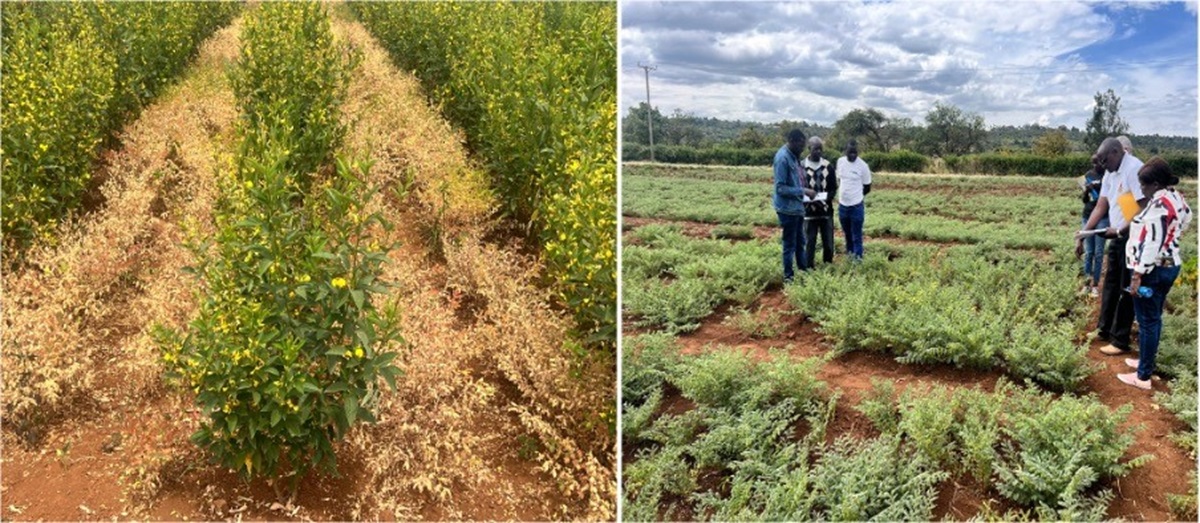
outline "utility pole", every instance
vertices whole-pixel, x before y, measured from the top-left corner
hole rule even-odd
[[[647,102],[647,120],[649,136],[650,158],[651,163],[655,161],[654,154],[653,132],[652,119],[653,110],[650,101],[650,94],[649,71],[658,69],[655,66],[643,65],[639,62],[638,67],[643,68],[645,71]]]

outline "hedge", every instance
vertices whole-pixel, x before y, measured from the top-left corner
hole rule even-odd
[[[935,169],[964,174],[1015,175],[1071,177],[1083,175],[1090,167],[1090,155],[1074,154],[1055,157],[1046,157],[1030,154],[984,153],[974,155],[948,156],[940,160],[944,166]],[[700,148],[667,145],[655,146],[654,153],[656,162],[668,163],[743,166],[766,166],[771,164],[778,147],[758,149],[739,149],[722,147]],[[930,172],[937,160],[911,151],[900,150],[891,152],[865,151],[860,155],[874,171],[891,172]],[[1197,154],[1175,154],[1159,155],[1167,161],[1174,173],[1184,178],[1195,178],[1197,174]],[[641,144],[625,143],[622,148],[622,161],[646,161],[650,160],[649,147]],[[833,162],[840,154],[833,152],[834,156],[826,156]]]

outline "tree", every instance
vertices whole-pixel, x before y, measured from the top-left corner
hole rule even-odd
[[[853,109],[835,123],[833,131],[829,141],[843,146],[851,140],[857,140],[861,148],[873,150],[887,150],[887,145],[883,136],[883,129],[888,121],[887,117],[881,112],[873,108]]]
[[[936,155],[958,155],[981,151],[986,136],[983,117],[976,113],[965,113],[955,105],[938,102],[926,116],[926,127],[921,142],[922,153]]]
[[[697,118],[691,114],[683,113],[680,109],[676,109],[672,115],[666,119],[660,129],[657,119],[654,123],[656,143],[661,143],[665,145],[681,145],[695,147],[701,147],[705,141],[705,136],[696,123]]]
[[[652,117],[656,143],[661,140],[661,134],[667,119],[656,109],[649,109],[644,101],[636,107],[631,109],[622,122],[623,142],[649,145],[649,131],[647,127],[647,112]]]
[[[1070,151],[1070,143],[1064,131],[1058,130],[1056,131],[1048,132],[1039,137],[1033,144],[1033,152],[1040,156],[1056,157],[1064,155]]]
[[[760,130],[759,126],[752,125],[742,129],[733,142],[734,147],[741,149],[757,149],[771,146],[770,137]]]
[[[917,141],[916,136],[919,130],[913,123],[911,119],[906,117],[890,117],[880,130],[882,142],[882,149],[886,151],[903,148],[907,145]]]
[[[1086,134],[1084,142],[1089,151],[1095,151],[1106,137],[1113,137],[1127,133],[1130,126],[1119,115],[1120,98],[1116,96],[1112,88],[1103,93],[1097,92],[1094,98],[1095,102],[1091,119],[1086,123]]]

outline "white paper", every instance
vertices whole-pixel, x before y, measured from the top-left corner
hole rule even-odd
[[[810,199],[805,193],[803,200],[804,203],[817,202],[823,202],[827,200],[828,196],[828,192],[818,192],[815,197]]]
[[[1104,233],[1108,229],[1104,228],[1101,228],[1103,229],[1085,230],[1078,231],[1077,236],[1081,236],[1085,237],[1087,236],[1091,236]]]

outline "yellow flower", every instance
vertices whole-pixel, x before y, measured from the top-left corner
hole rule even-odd
[[[248,180],[244,183],[244,187],[247,189],[252,189],[253,187],[253,182]]]
[[[354,353],[357,358],[363,358],[364,354],[362,347],[359,347],[355,349]]]
[[[334,277],[331,281],[332,286],[339,288],[343,288],[347,286],[347,282],[344,278],[338,277]]]

